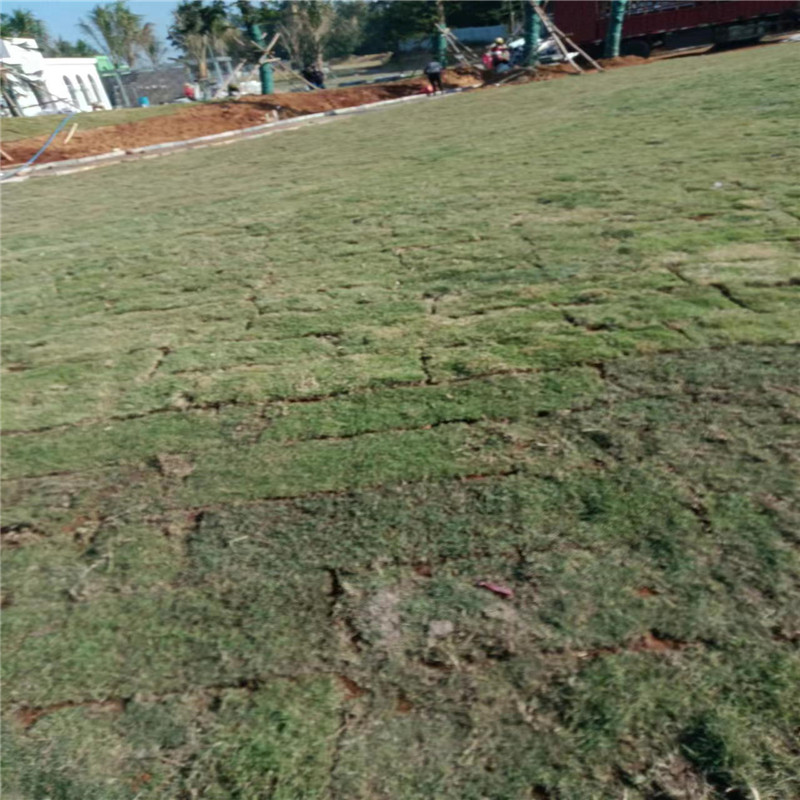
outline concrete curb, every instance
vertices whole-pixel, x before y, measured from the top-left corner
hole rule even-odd
[[[16,167],[0,172],[0,180],[12,181],[58,174],[67,174],[99,166],[158,155],[166,155],[172,152],[199,148],[213,145],[226,144],[245,139],[249,139],[322,121],[332,121],[332,118],[368,112],[403,103],[426,101],[451,96],[480,87],[459,87],[434,96],[419,94],[371,103],[309,114],[242,129],[238,129],[190,139],[162,143],[97,155],[46,163],[22,168]]]

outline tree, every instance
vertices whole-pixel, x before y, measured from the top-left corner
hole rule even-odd
[[[98,49],[82,39],[77,40],[73,43],[59,37],[49,45],[46,55],[56,57],[92,57],[99,54]]]
[[[131,12],[124,0],[119,0],[107,5],[97,5],[90,12],[87,19],[79,21],[79,26],[111,61],[114,67],[113,74],[125,105],[131,105],[118,71],[119,67],[123,65],[133,68],[143,52],[152,45],[154,38],[152,25],[143,23],[141,16]]]
[[[365,26],[364,47],[369,51],[396,50],[402,40],[412,38],[423,38],[432,34],[435,24],[443,20],[450,27],[466,27],[495,25],[507,22],[515,11],[520,15],[522,6],[519,0],[464,0],[429,0],[398,2],[379,0],[369,4],[369,12]]]
[[[326,47],[337,25],[337,4],[320,0],[290,0],[283,4],[281,19],[278,29],[295,65],[299,68],[312,64],[318,65],[322,62]]]
[[[40,104],[47,96],[46,88],[42,80],[33,76],[25,74],[18,65],[0,64],[0,93],[12,116],[18,117],[23,115],[18,102],[18,95],[24,93],[28,90],[32,91]]]
[[[313,64],[318,64],[327,56],[343,56],[352,54],[363,38],[363,24],[370,4],[361,0],[351,0],[347,2],[337,2],[329,0],[287,0],[283,2],[266,2],[257,7],[247,0],[237,0],[238,16],[233,20],[245,31],[251,22],[282,35],[275,50],[279,56],[288,56],[298,69]],[[252,51],[256,59],[261,55],[260,51]]]
[[[152,25],[143,23],[143,17],[132,12],[124,0],[118,0],[112,4],[95,6],[89,14],[87,20],[80,20],[79,27],[111,60],[115,67],[126,65],[133,68],[155,39]]]
[[[143,51],[155,69],[163,63],[167,53],[167,49],[162,41],[158,40],[154,34],[145,39],[143,46]]]
[[[439,21],[439,9],[433,0],[409,0],[399,3],[388,0],[380,0],[374,4],[373,13],[368,29],[369,39],[380,49],[396,50],[403,39],[429,35],[433,32],[435,24]]]
[[[207,80],[207,69],[208,41],[204,33],[203,4],[202,0],[188,0],[179,4],[173,11],[173,25],[169,28],[168,37],[170,43],[196,62],[199,80]]]
[[[325,44],[325,57],[330,58],[340,58],[350,56],[358,50],[364,41],[367,22],[369,18],[371,4],[362,0],[352,0],[348,2],[335,2],[335,19],[334,24]]]
[[[198,78],[202,82],[208,79],[207,62],[211,58],[218,72],[218,78],[222,78],[215,56],[226,54],[230,45],[239,40],[239,35],[228,16],[227,8],[223,0],[213,0],[209,5],[200,0],[186,0],[178,5],[173,12],[174,21],[168,33],[169,41],[196,62]]]
[[[0,38],[34,38],[41,49],[48,45],[48,34],[45,24],[30,11],[20,9],[16,9],[8,13],[0,14]]]

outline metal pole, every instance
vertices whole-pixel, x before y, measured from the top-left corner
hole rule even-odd
[[[259,74],[262,94],[270,94],[274,93],[274,78],[272,65],[263,60],[259,66]],[[247,31],[250,38],[258,48],[263,48],[263,40],[264,36],[259,25],[251,21],[247,26]],[[268,49],[264,49],[262,58],[268,58]],[[269,47],[273,45],[277,37],[274,37]]]
[[[248,35],[253,42],[260,47],[262,43],[263,35],[258,24],[251,22],[247,23],[247,29]]]
[[[524,6],[523,33],[525,41],[523,52],[522,64],[525,66],[534,66],[538,60],[538,49],[540,41],[541,27],[541,21],[534,8],[537,0],[528,0]]]
[[[433,48],[435,59],[444,66],[446,66],[447,52],[447,40],[442,24],[437,24],[433,37]]]
[[[534,11],[539,18],[542,25],[563,55],[566,63],[570,63],[577,72],[582,74],[583,70],[574,60],[570,60],[568,52],[562,40],[563,36],[555,27],[555,26],[538,4],[533,6]]]
[[[260,65],[259,70],[262,94],[270,94],[274,93],[274,82],[272,64],[264,62]]]
[[[622,37],[624,18],[627,4],[627,0],[612,0],[610,9],[610,13],[606,35],[604,52],[606,58],[614,58],[620,56],[620,46]]]

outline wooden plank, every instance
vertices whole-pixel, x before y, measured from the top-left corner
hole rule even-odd
[[[604,68],[595,60],[591,57],[570,38],[565,34],[553,23],[551,23],[555,31],[575,50],[581,55],[594,67],[599,71],[604,71]]]
[[[579,73],[583,74],[584,70],[569,58],[569,54],[560,36],[555,31],[553,25],[547,16],[533,0],[529,0],[535,12],[539,17],[548,33],[554,41],[564,57],[565,61],[576,69]]]

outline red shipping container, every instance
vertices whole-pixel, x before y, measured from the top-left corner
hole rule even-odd
[[[682,2],[678,0],[655,1],[651,2],[633,0],[627,7],[623,29],[623,40],[637,37],[652,38],[668,33],[712,26],[728,25],[734,23],[797,13],[800,5],[797,0],[702,0],[698,2]],[[586,45],[603,41],[606,33],[610,2],[598,0],[556,0],[548,6],[556,25],[578,43]]]

